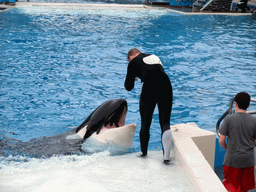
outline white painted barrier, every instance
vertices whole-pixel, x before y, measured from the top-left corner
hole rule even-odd
[[[198,191],[203,192],[225,192],[227,191],[218,177],[214,171],[214,159],[215,151],[216,133],[201,129],[194,123],[189,123],[185,124],[180,124],[171,126],[172,131],[173,135],[173,139],[175,144],[175,155],[181,162],[186,167],[185,169],[189,175],[191,182]]]

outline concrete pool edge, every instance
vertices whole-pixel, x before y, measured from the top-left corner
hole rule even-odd
[[[158,6],[154,6],[141,4],[107,4],[101,3],[103,4],[97,3],[48,3],[28,2],[16,2],[15,5],[10,5],[0,4],[0,8],[5,9],[13,8],[18,7],[38,7],[42,6],[42,7],[46,6],[49,7],[68,8],[85,8],[92,7],[103,8],[103,7],[107,8],[109,7],[118,9],[122,8],[126,8],[151,9],[164,9],[169,11],[172,12],[185,15],[217,15],[236,16],[248,16],[253,14],[251,13],[237,13],[229,12],[231,13],[217,12],[184,12],[168,8]]]
[[[143,9],[148,8],[150,7],[142,4],[111,4],[87,3],[46,3],[28,2],[16,2],[16,4],[14,5],[10,5],[0,4],[0,8],[6,8],[6,9],[10,8],[14,8],[19,7],[17,8],[24,7],[48,7],[67,8],[89,8],[87,7],[96,8],[110,8],[108,7],[120,9],[121,8],[145,8]]]
[[[185,168],[185,170],[188,175],[191,182],[198,191],[203,192],[226,192],[227,190],[223,185],[219,178],[214,171],[214,158],[215,150],[216,134],[212,132],[205,130],[201,129],[194,123],[189,123],[185,124],[180,124],[171,126],[175,148],[175,155],[181,162]]]

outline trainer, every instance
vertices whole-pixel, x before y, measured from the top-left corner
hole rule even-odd
[[[137,77],[140,78],[143,85],[142,90],[140,97],[140,104],[139,106],[141,119],[140,140],[142,156],[147,156],[148,145],[150,136],[150,128],[152,120],[153,114],[156,104],[158,105],[159,115],[159,120],[161,128],[162,134],[162,141],[164,156],[164,162],[169,162],[169,155],[171,144],[171,137],[170,122],[173,99],[173,95],[172,86],[170,80],[168,76],[165,72],[162,64],[160,60],[156,55],[150,54],[146,54],[142,53],[137,49],[131,49],[128,53],[127,59],[129,62],[127,69],[127,73],[125,82],[125,86],[126,90],[130,91],[134,88],[134,84]]]

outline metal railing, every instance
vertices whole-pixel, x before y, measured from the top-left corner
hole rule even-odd
[[[192,11],[200,11],[205,8],[206,3],[208,6],[209,1],[214,1],[212,0],[197,0],[193,3],[192,7]]]
[[[233,109],[233,105],[235,97],[233,97],[230,101],[229,108],[219,119],[216,124],[216,131],[218,138],[219,136],[219,130],[221,121],[229,114],[231,114],[235,113],[235,110]],[[251,110],[253,111],[247,111],[248,114],[256,114],[256,110]],[[256,102],[256,99],[251,98],[251,102],[249,103]]]
[[[199,10],[202,11],[211,3],[212,3],[213,0],[210,0]]]

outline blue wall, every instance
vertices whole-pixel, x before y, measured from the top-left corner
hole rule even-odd
[[[219,139],[217,138],[216,139],[215,157],[215,165],[213,166],[218,167],[223,166],[223,162],[225,154],[225,152],[224,148],[221,147],[219,143]]]
[[[195,1],[196,0],[170,0],[170,6],[192,6]]]

